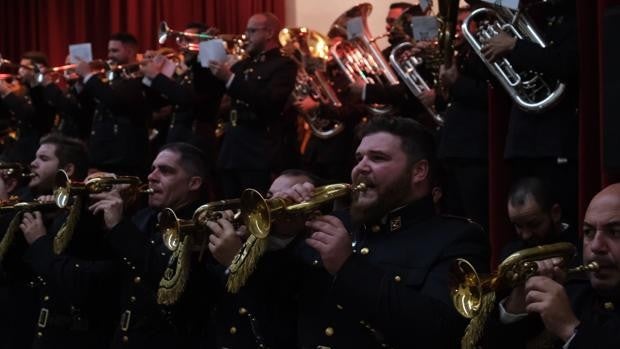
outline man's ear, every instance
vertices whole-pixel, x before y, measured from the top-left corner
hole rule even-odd
[[[417,161],[412,167],[411,172],[411,177],[412,183],[410,184],[414,184],[419,183],[427,179],[430,171],[430,166],[428,160],[424,159]]]
[[[68,163],[62,168],[67,174],[69,178],[73,178],[73,177],[75,173],[75,165],[72,163]]]
[[[201,177],[197,176],[192,176],[189,181],[189,187],[190,191],[197,191],[201,188],[203,183],[203,179]]]

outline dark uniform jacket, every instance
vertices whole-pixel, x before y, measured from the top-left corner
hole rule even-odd
[[[58,119],[54,126],[55,130],[69,137],[74,137],[86,140],[90,133],[90,129],[93,111],[93,103],[83,99],[78,98],[77,92],[73,88],[63,91],[57,84],[50,84],[42,88],[46,103],[50,105],[57,113]]]
[[[121,79],[113,82],[111,86],[103,83],[98,76],[92,76],[85,84],[82,93],[98,102],[95,111],[90,138],[88,145],[90,158],[93,166],[102,170],[123,174],[141,175],[146,169],[146,160],[144,156],[147,152],[148,141],[146,124],[149,117],[148,106],[145,102],[143,89],[139,79]]]
[[[261,53],[255,57],[245,59],[232,66],[232,71],[235,75],[227,91],[231,99],[230,124],[226,125],[225,133],[218,160],[218,168],[225,169],[235,169],[268,170],[272,161],[277,159],[279,138],[278,131],[282,111],[294,86],[297,66],[290,58],[283,56],[278,47]]]
[[[607,349],[620,347],[620,310],[618,306],[618,298],[613,299],[604,297],[591,287],[589,281],[583,280],[576,280],[568,283],[565,287],[571,302],[572,309],[581,323],[577,328],[575,335],[568,345],[568,349]],[[499,313],[497,310],[485,329],[485,348],[503,348],[508,349],[525,348],[536,343],[536,348],[562,349],[565,343],[544,331],[544,326],[538,314],[530,315],[526,318],[511,324],[504,325],[499,322]]]
[[[121,310],[116,323],[117,327],[112,346],[114,348],[159,348],[182,347],[198,347],[203,344],[206,334],[210,310],[209,305],[212,299],[206,286],[214,283],[207,274],[206,269],[193,260],[190,275],[183,294],[174,306],[157,305],[157,291],[172,252],[165,247],[157,226],[159,210],[147,208],[136,213],[132,220],[123,220],[107,234],[107,240],[117,252],[121,260],[122,272]],[[193,204],[175,212],[182,219],[190,219],[198,204]]]
[[[449,295],[449,268],[455,258],[465,258],[482,270],[488,270],[488,244],[486,235],[478,225],[463,218],[436,216],[431,198],[427,197],[390,212],[379,224],[365,225],[358,229],[352,229],[347,213],[341,215],[345,225],[353,235],[353,253],[335,276],[329,275],[321,265],[320,258],[314,250],[304,245],[301,250],[306,266],[302,276],[303,284],[300,300],[299,328],[300,344],[301,348],[380,348],[384,347],[403,348],[457,348],[466,323],[455,310]]]
[[[443,158],[476,159],[487,159],[487,148],[488,91],[487,82],[489,74],[487,69],[469,46],[464,45],[459,49],[458,68],[459,76],[449,90],[449,102],[444,116],[445,124],[441,132],[441,138],[438,150],[438,157]]]
[[[19,96],[11,92],[1,100],[8,111],[12,122],[9,123],[16,132],[16,140],[14,143],[7,145],[2,154],[2,160],[9,162],[18,162],[27,164],[34,159],[40,137],[41,137],[40,129],[36,126],[37,111],[29,95]]]
[[[38,291],[39,304],[38,319],[33,325],[36,333],[34,337],[33,348],[108,348],[113,328],[113,320],[118,308],[118,264],[112,256],[112,251],[103,239],[100,218],[87,214],[81,215],[67,249],[57,256],[53,250],[54,238],[67,217],[64,213],[56,216],[48,229],[48,233],[35,241],[30,245],[24,258],[37,276],[31,285]],[[83,207],[82,212],[87,208]]]
[[[522,71],[533,70],[544,74],[544,78],[549,81],[562,80],[566,85],[564,95],[558,104],[540,113],[527,112],[514,105],[511,112],[505,151],[506,159],[521,158],[528,158],[559,157],[573,159],[577,158],[578,132],[577,102],[578,90],[578,70],[577,29],[574,0],[568,0],[555,7],[551,7],[544,17],[544,21],[537,23],[541,33],[548,45],[545,49],[528,40],[518,40],[513,50],[507,57],[516,69]]]

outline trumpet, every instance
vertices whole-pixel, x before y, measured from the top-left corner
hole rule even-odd
[[[231,199],[212,202],[200,206],[194,213],[192,219],[178,219],[173,210],[168,208],[163,211],[159,219],[159,226],[163,239],[164,244],[170,251],[175,251],[187,235],[192,235],[194,247],[198,247],[198,250],[202,253],[208,240],[208,229],[205,222],[216,220],[222,217],[220,212],[226,210],[234,210],[238,211],[240,199]],[[234,220],[239,217],[239,212],[236,212]]]
[[[20,163],[10,163],[0,162],[0,173],[4,176],[9,177],[13,177],[19,179],[27,178],[31,178],[36,175],[32,172],[31,172],[29,168],[25,166]]]
[[[575,255],[576,249],[574,244],[563,242],[553,244],[538,246],[518,251],[512,254],[501,263],[495,273],[485,278],[480,278],[474,267],[467,260],[460,258],[455,260],[450,271],[450,292],[454,307],[464,318],[479,320],[470,322],[462,341],[462,348],[473,348],[478,340],[487,317],[492,310],[495,299],[495,293],[501,290],[513,288],[524,283],[532,276],[536,275],[538,268],[536,261],[557,257],[561,257],[564,261],[568,261]],[[567,275],[572,276],[579,273],[596,271],[600,268],[597,262],[592,262],[573,268],[567,269]]]
[[[227,43],[227,50],[234,55],[240,54],[244,56],[244,53],[238,52],[231,52],[239,49],[245,46],[246,42],[245,35],[229,34],[220,34],[214,35],[203,33],[196,33],[172,30],[168,25],[166,21],[161,21],[158,32],[158,41],[161,46],[171,37],[174,37],[176,42],[179,47],[192,51],[198,51],[198,45],[190,43],[190,39],[196,39],[200,41],[205,41],[217,39],[221,39]]]
[[[100,176],[95,177],[83,182],[79,182],[71,181],[65,170],[59,170],[56,175],[55,184],[55,188],[53,193],[54,199],[59,207],[63,208],[68,205],[71,197],[75,195],[80,195],[100,193],[104,192],[111,191],[115,185],[129,185],[120,191],[125,194],[125,199],[130,201],[135,200],[139,194],[153,194],[153,189],[148,187],[148,184],[143,184],[139,177],[131,176],[110,176],[112,177]]]

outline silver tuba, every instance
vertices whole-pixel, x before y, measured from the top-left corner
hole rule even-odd
[[[402,36],[406,40],[399,44],[392,49],[389,56],[389,60],[392,67],[414,96],[419,99],[422,94],[431,90],[427,83],[419,73],[417,67],[423,65],[423,59],[415,56],[410,53],[414,45],[411,40],[415,39],[408,35],[407,30],[411,25],[411,19],[413,15],[410,10],[405,10],[397,20],[392,29],[392,34]],[[444,124],[444,120],[432,107],[423,105],[437,127],[442,127]]]
[[[338,109],[342,106],[341,102],[326,76],[326,63],[329,57],[329,43],[327,38],[317,32],[303,27],[298,28],[283,28],[279,34],[279,40],[284,52],[298,64],[298,70],[292,96],[295,100],[309,96],[323,106],[327,106]],[[303,116],[310,127],[314,135],[323,139],[330,138],[340,133],[344,128],[344,123],[330,118],[322,117],[320,106],[318,110],[306,113]]]
[[[504,31],[512,33],[515,37],[532,41],[544,48],[547,46],[545,42],[535,29],[525,13],[498,6],[480,8],[474,11],[463,21],[462,30],[463,35],[481,59],[500,82],[513,100],[521,109],[531,112],[541,112],[557,103],[565,90],[565,84],[557,80],[553,81],[545,80],[541,73],[530,70],[517,71],[512,65],[508,59],[504,58],[492,63],[485,58],[481,51],[484,42]],[[478,30],[473,34],[469,28],[472,21],[478,23]]]

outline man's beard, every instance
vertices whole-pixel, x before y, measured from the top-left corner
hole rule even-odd
[[[397,180],[384,188],[382,193],[377,193],[377,197],[374,201],[362,204],[358,202],[359,193],[354,196],[351,204],[350,211],[351,218],[353,225],[358,225],[366,223],[377,222],[384,216],[391,211],[404,204],[404,193],[410,192],[406,189],[410,186],[409,170],[406,170]],[[364,182],[369,183],[363,178],[358,178],[358,182]],[[370,189],[376,189],[374,186]]]

